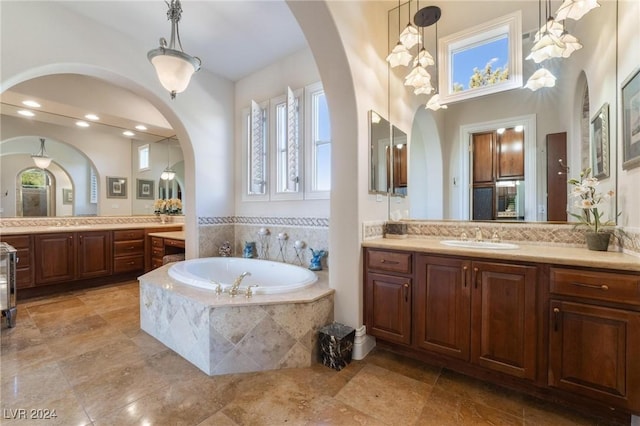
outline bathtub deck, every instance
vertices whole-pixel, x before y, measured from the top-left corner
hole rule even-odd
[[[170,278],[167,272],[170,265],[166,265],[140,277],[140,315],[141,329],[157,339],[209,375],[213,375],[309,366],[318,361],[318,329],[333,321],[333,304],[334,290],[328,287],[326,272],[318,272],[319,280],[313,286],[287,294],[256,295],[248,299],[242,295],[231,298],[228,294],[216,295],[214,291],[195,288],[184,285]]]

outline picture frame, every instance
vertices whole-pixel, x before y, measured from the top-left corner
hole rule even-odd
[[[640,67],[631,73],[623,82],[621,88],[621,92],[622,130],[623,160],[622,165],[623,170],[631,169],[640,166]]]
[[[107,177],[107,198],[112,198],[127,199],[127,178],[123,177]]]
[[[63,188],[62,191],[62,204],[65,205],[69,205],[73,204],[73,189]]]
[[[590,132],[591,150],[591,162],[592,176],[599,179],[608,178],[610,174],[610,163],[609,154],[610,148],[609,143],[609,104],[605,102],[591,120]]]
[[[136,194],[136,198],[139,199],[151,200],[155,199],[154,194],[155,196],[154,190],[155,182],[152,180],[137,179],[137,183],[136,187],[137,189]]]

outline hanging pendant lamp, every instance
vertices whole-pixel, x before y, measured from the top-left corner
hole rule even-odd
[[[45,138],[40,138],[41,145],[40,146],[40,150],[38,154],[31,155],[31,157],[38,168],[45,169],[51,164],[52,158],[46,155],[45,146]]]
[[[179,30],[179,23],[182,11],[180,0],[171,0],[167,14],[167,18],[171,21],[171,36],[168,46],[165,38],[161,38],[159,47],[148,52],[147,57],[154,67],[161,84],[171,95],[171,99],[174,99],[177,93],[183,92],[187,87],[193,74],[201,68],[201,60],[197,57],[186,54],[183,50],[180,39]],[[176,49],[176,41],[179,48],[179,50]]]

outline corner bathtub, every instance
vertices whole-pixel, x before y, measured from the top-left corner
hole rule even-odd
[[[273,261],[253,259],[226,257],[211,257],[186,260],[176,263],[169,268],[168,273],[170,277],[184,284],[203,289],[215,290],[218,283],[225,289],[230,288],[236,278],[245,272],[251,273],[242,280],[241,288],[245,288],[250,285],[259,285],[253,289],[254,294],[272,294],[285,293],[301,289],[310,286],[316,282],[318,278],[316,274],[309,270],[299,266]]]

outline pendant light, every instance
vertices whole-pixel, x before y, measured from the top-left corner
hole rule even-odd
[[[408,49],[412,49],[415,45],[420,43],[421,39],[420,33],[419,33],[417,28],[409,20],[408,24],[402,32],[399,37],[400,42]],[[408,15],[410,20],[411,12],[411,1],[409,1],[408,8]],[[400,15],[400,8],[398,12]]]
[[[167,139],[167,166],[161,174],[160,178],[165,181],[169,180],[173,180],[175,177],[175,172],[170,166],[170,139]]]
[[[45,169],[51,164],[52,158],[46,155],[45,146],[45,139],[40,137],[40,150],[38,154],[31,155],[31,157],[38,168]]]
[[[581,19],[585,14],[591,10],[600,6],[596,0],[565,0],[559,8],[556,13],[556,20],[563,20],[569,18],[575,20]]]
[[[165,89],[169,91],[172,99],[174,99],[177,93],[183,92],[187,87],[193,74],[201,68],[201,60],[197,57],[186,54],[183,50],[181,43],[179,32],[179,23],[182,11],[180,0],[172,0],[168,5],[167,17],[171,22],[171,36],[168,46],[165,38],[161,38],[159,47],[148,52],[147,56],[149,60],[155,68],[158,78]],[[179,50],[176,49],[176,41],[179,48]]]
[[[407,66],[411,62],[412,56],[405,45],[399,39],[396,45],[391,52],[387,57],[386,60],[392,68],[399,66]],[[400,0],[398,0],[398,32],[400,32]]]

